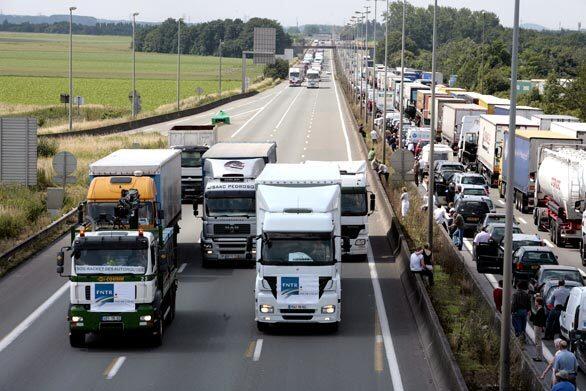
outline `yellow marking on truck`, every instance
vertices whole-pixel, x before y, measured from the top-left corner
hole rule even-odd
[[[248,346],[245,352],[244,356],[247,358],[252,358],[253,353],[255,348],[255,341],[251,341]]]
[[[374,366],[376,372],[383,372],[384,368],[383,361],[383,341],[380,324],[377,313],[375,311],[375,334],[374,357]]]

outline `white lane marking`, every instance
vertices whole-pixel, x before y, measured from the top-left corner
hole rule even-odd
[[[352,160],[352,156],[350,144],[349,140],[347,127],[344,118],[340,101],[337,85],[334,74],[335,74],[333,64],[333,55],[330,59],[330,61],[332,72],[332,84],[333,82],[336,97],[338,110],[345,140],[346,145],[347,157],[348,160]],[[395,387],[395,391],[399,391],[396,389]]]
[[[125,356],[121,356],[117,358],[115,362],[112,366],[106,377],[110,381],[117,373],[123,364],[125,362],[126,358]]]
[[[234,115],[229,116],[233,118],[238,117],[244,115],[260,110],[262,108],[258,108],[250,110]]]
[[[183,263],[178,270],[178,272],[179,274],[183,272],[187,265],[187,263]]]
[[[284,120],[295,102],[303,90],[302,88],[295,97],[287,108],[283,115],[277,124],[275,128],[275,130],[278,129]]]
[[[256,343],[253,355],[253,361],[259,361],[261,354],[263,343],[263,339],[258,339],[256,342]]]
[[[472,253],[473,248],[472,243],[470,240],[470,239],[465,238],[463,242],[464,245],[469,252]]]
[[[521,217],[516,218],[523,224],[528,224],[526,220]]]
[[[68,281],[63,285],[44,302],[38,307],[17,326],[8,334],[0,341],[0,353],[13,342],[26,330],[30,327],[32,323],[36,321],[48,308],[60,298],[69,288],[70,283]]]
[[[403,385],[393,342],[388,321],[386,310],[376,268],[374,261],[374,256],[371,247],[367,245],[367,253],[369,269],[374,292],[377,311],[383,339],[387,364],[388,365],[394,391],[403,391]]]
[[[542,240],[546,243],[546,244],[548,247],[553,248],[555,247],[554,244],[552,244],[549,240],[545,239]]]
[[[263,106],[250,118],[234,133],[232,134],[231,138],[233,138],[249,124],[254,118],[265,110],[284,90],[281,90],[271,99]]]
[[[499,199],[498,202],[503,205],[505,205],[505,202],[503,200]]]

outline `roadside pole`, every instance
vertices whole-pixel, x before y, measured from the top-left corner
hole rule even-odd
[[[224,41],[220,40],[219,47],[219,86],[218,84],[219,95],[221,98],[222,90],[222,50],[223,42]]]
[[[500,352],[499,373],[499,390],[504,391],[510,390],[510,348],[511,310],[511,299],[512,283],[511,279],[512,269],[512,243],[514,212],[513,208],[514,186],[506,186],[506,218],[503,269],[503,293],[501,327]],[[519,14],[520,0],[515,0],[511,71],[510,101],[511,101],[509,117],[509,129],[506,155],[502,158],[508,158],[507,173],[507,179],[509,184],[514,183],[514,164],[516,124],[517,71],[519,29]]]
[[[135,119],[136,115],[136,66],[135,46],[136,42],[135,37],[135,30],[136,20],[135,22],[136,16],[140,14],[136,12],[132,14],[132,55],[133,61],[132,59],[133,64],[132,81],[132,102],[131,106],[132,112],[132,118]]]
[[[177,88],[176,86],[177,92],[176,90],[177,95],[176,100],[177,98],[177,111],[181,110],[180,109],[180,78],[181,56],[181,26],[182,18],[178,18],[178,38],[177,45],[178,43],[177,52]]]
[[[384,67],[385,67],[384,74],[384,97],[382,122],[383,126],[383,133],[382,137],[383,141],[383,152],[382,161],[384,165],[386,162],[386,126],[387,104],[388,82],[388,78],[387,76],[388,72],[387,67],[388,69],[388,38],[389,4],[389,0],[386,0],[385,23],[385,34]]]
[[[70,13],[69,18],[69,78],[69,88],[68,111],[68,117],[69,131],[72,132],[72,120],[73,90],[72,67],[72,58],[73,54],[72,45],[72,28],[73,20],[72,13],[78,8],[74,7],[69,8]]]
[[[428,186],[428,243],[432,252],[434,247],[433,245],[434,207],[434,195],[435,179],[433,170],[434,166],[434,152],[436,132],[435,115],[435,100],[436,78],[436,47],[437,25],[436,17],[437,11],[437,0],[434,0],[433,23],[432,48],[432,73],[431,96],[431,116],[430,139],[430,146]]]
[[[406,6],[406,0],[403,0],[402,32],[401,57],[401,75],[400,98],[400,117],[399,128],[398,147],[399,149],[403,148],[403,143],[402,139],[403,133],[403,115],[404,83],[404,76],[405,68],[404,63],[405,41],[405,28]]]
[[[377,99],[376,92],[377,73],[376,64],[376,35],[377,13],[377,4],[379,0],[374,0],[374,13],[373,38],[374,43],[373,54],[373,93],[372,116],[372,130],[374,130],[374,121],[376,117],[376,113],[377,109],[376,104]],[[383,133],[383,146],[384,144],[384,131]]]
[[[365,10],[364,14],[365,16],[364,21],[365,19],[365,53],[364,57],[365,65],[365,89],[364,112],[364,126],[367,127],[368,117],[368,104],[367,106],[368,100],[368,57],[369,53],[368,42],[368,22],[369,6],[364,6]]]

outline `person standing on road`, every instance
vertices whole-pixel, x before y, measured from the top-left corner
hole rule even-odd
[[[377,144],[378,142],[379,136],[378,132],[374,129],[372,129],[372,131],[370,133],[373,144]]]
[[[511,309],[513,326],[515,331],[515,336],[524,342],[525,338],[525,331],[527,320],[527,315],[531,308],[531,298],[527,291],[528,285],[527,281],[520,281],[515,292],[512,297],[512,304]]]
[[[364,127],[362,123],[360,123],[359,126],[358,131],[360,135],[361,135],[363,139],[366,139],[366,132],[364,131]]]
[[[455,190],[455,185],[452,183],[450,183],[445,192],[446,201],[448,204],[454,202]]]
[[[476,247],[481,243],[488,243],[491,236],[488,232],[487,233],[486,227],[483,227],[479,233],[474,237],[473,242],[473,252],[472,257],[475,262],[477,260],[476,251]]]
[[[537,310],[535,314],[532,313],[530,319],[532,323],[535,336],[536,353],[536,357],[532,359],[537,362],[541,362],[543,358],[542,335],[545,329],[546,322],[546,318],[544,306],[543,307],[544,302],[542,297],[536,297],[535,301],[535,305]]]
[[[554,346],[556,350],[554,357],[551,361],[548,362],[548,364],[542,373],[539,377],[539,379],[544,379],[546,375],[552,368],[554,363],[555,357],[559,354],[561,350],[561,346],[560,345],[563,340],[560,338],[558,338],[554,340]],[[555,373],[552,373],[552,379],[551,377],[552,384],[555,384]]]
[[[461,188],[462,187],[458,186],[455,191],[454,197],[453,200],[454,203],[458,201],[461,197],[462,195]]]
[[[419,186],[419,176],[420,166],[419,159],[415,158],[414,161],[413,169],[414,175],[414,181],[416,186]]]
[[[452,238],[454,243],[461,252],[462,250],[464,235],[464,221],[463,216],[456,211],[454,211],[453,224],[449,227],[455,231],[453,231]]]
[[[422,253],[423,258],[424,268],[430,273],[427,273],[427,274],[429,281],[430,286],[434,286],[433,269],[433,255],[430,244],[428,243],[424,245]]]
[[[567,371],[568,374],[567,379],[573,384],[575,384],[578,367],[577,359],[573,353],[567,350],[567,343],[564,339],[559,343],[560,347],[560,351],[555,355],[553,363],[553,372],[556,377],[561,371]]]
[[[558,286],[552,294],[547,304],[553,305],[553,309],[549,313],[547,318],[546,325],[544,340],[550,340],[554,338],[556,334],[560,332],[559,315],[560,317],[561,312],[565,307],[570,291],[565,285],[565,280],[558,280]]]
[[[402,193],[400,198],[401,204],[401,213],[403,218],[405,218],[408,213],[410,206],[409,198],[409,194],[407,191],[406,187],[402,187]]]
[[[502,311],[503,291],[503,280],[499,280],[498,282],[498,286],[493,289],[493,299],[495,306],[499,313],[503,312]]]

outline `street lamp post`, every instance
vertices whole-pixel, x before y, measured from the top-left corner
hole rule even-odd
[[[368,17],[370,6],[364,6],[365,10],[364,12],[365,18],[365,54],[364,58],[365,62],[365,87],[366,93],[365,91],[364,110],[364,125],[367,126],[368,118],[368,105],[367,107],[368,99],[368,58],[369,54],[368,41]]]
[[[401,58],[401,75],[400,98],[400,116],[399,129],[398,146],[401,150],[403,142],[402,140],[403,132],[404,102],[404,76],[405,68],[404,64],[405,40],[405,29],[406,7],[406,0],[403,0],[402,30]]]
[[[372,0],[374,3],[374,13],[373,36],[374,45],[373,54],[373,93],[372,116],[372,128],[374,131],[374,121],[376,116],[377,108],[376,104],[377,100],[376,93],[377,73],[376,62],[376,35],[377,13],[377,4],[379,0]],[[384,130],[383,132],[383,146],[384,144]]]
[[[181,110],[180,109],[180,79],[181,57],[181,26],[182,18],[178,18],[178,28],[177,55],[177,85],[176,90],[177,98],[176,96],[177,102],[177,111]]]
[[[140,14],[136,12],[132,14],[132,54],[133,60],[132,83],[132,104],[131,102],[132,110],[132,118],[134,119],[136,116],[136,78],[135,55],[135,46],[136,42],[135,37],[135,32],[136,16]]]
[[[219,83],[218,87],[219,91],[219,95],[221,98],[222,92],[222,52],[223,42],[224,41],[220,40],[219,47]]]
[[[434,163],[434,153],[436,132],[435,113],[436,108],[435,103],[436,75],[436,47],[437,25],[436,19],[437,9],[437,0],[434,0],[433,21],[432,46],[432,72],[431,95],[431,114],[430,141],[429,162],[428,197],[428,242],[433,252],[433,228],[434,222],[433,218],[434,212],[434,195],[435,179],[433,171]]]
[[[512,268],[512,242],[514,213],[513,204],[514,190],[513,186],[509,185],[506,188],[506,203],[505,234],[503,270],[503,293],[501,327],[500,352],[499,373],[499,389],[502,391],[508,391],[510,387],[510,338],[511,316],[511,292],[512,284],[511,280]],[[519,14],[520,0],[515,0],[511,71],[510,98],[509,129],[507,144],[507,150],[503,158],[508,159],[507,172],[507,184],[514,184],[515,162],[514,156],[515,152],[516,115],[517,83],[517,68],[519,37]]]
[[[72,67],[72,61],[73,57],[72,50],[72,26],[73,22],[72,13],[78,8],[74,7],[69,7],[69,50],[69,90],[68,113],[68,117],[69,131],[73,131],[72,126],[73,90]]]
[[[388,82],[388,76],[387,78],[388,70],[388,39],[389,7],[389,0],[386,0],[385,25],[385,34],[384,67],[384,86],[383,119],[382,124],[383,122],[383,154],[382,159],[384,165],[386,162],[386,126],[387,104]]]
[[[359,100],[360,114],[362,118],[362,114],[363,110],[362,97],[364,92],[363,87],[363,80],[364,78],[362,72],[363,74],[363,57],[362,50],[358,51],[359,74],[360,89]],[[360,19],[361,23],[364,21],[364,12],[360,11],[356,11],[355,13],[359,15],[360,15]]]

